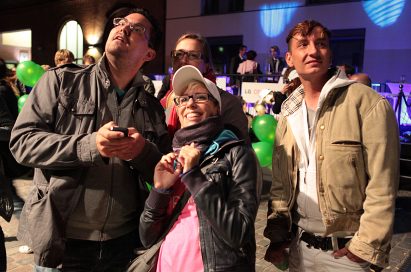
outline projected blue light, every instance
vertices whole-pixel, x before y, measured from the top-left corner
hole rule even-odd
[[[279,3],[268,5],[263,5],[260,9],[260,20],[261,26],[265,35],[269,37],[273,37],[277,36],[283,32],[287,24],[289,23],[297,8],[302,3],[296,2],[288,2],[286,3]]]
[[[381,27],[385,27],[394,24],[402,13],[406,0],[364,0],[362,3],[364,9],[371,20],[377,25]]]

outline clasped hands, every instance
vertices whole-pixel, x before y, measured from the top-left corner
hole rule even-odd
[[[110,158],[117,157],[123,160],[131,160],[138,156],[144,148],[145,142],[144,138],[136,129],[132,127],[128,128],[128,137],[124,137],[123,132],[109,130],[117,125],[111,121],[103,126],[97,131],[96,140],[97,149],[102,157]]]
[[[178,179],[180,174],[186,172],[190,170],[199,164],[201,153],[199,149],[197,148],[195,143],[191,143],[190,145],[183,146],[179,152],[172,152],[164,155],[158,163],[155,168],[154,177],[154,187],[163,190],[168,189],[173,186]]]

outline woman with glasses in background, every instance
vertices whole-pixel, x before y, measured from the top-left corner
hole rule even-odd
[[[237,137],[231,130],[225,129],[220,115],[221,109],[221,95],[215,84],[203,76],[195,66],[185,65],[174,74],[173,83],[175,96],[174,101],[181,127],[175,134],[173,140],[173,152],[163,156],[155,169],[153,186],[140,219],[140,236],[144,246],[149,247],[165,236],[164,240],[158,253],[157,271],[193,271],[255,271],[256,248],[254,223],[258,208],[261,190],[261,174],[256,157],[251,147]],[[172,212],[180,198],[189,199],[184,203],[178,203],[183,207],[176,221],[170,223]],[[164,233],[169,224],[171,228],[168,233]]]
[[[171,59],[173,71],[176,71],[180,68],[186,65],[191,65],[197,68],[203,76],[214,83],[216,82],[216,77],[213,69],[211,53],[209,46],[205,38],[196,33],[185,33],[177,40],[175,48],[171,53]],[[229,127],[240,139],[244,139],[248,144],[249,140],[247,119],[242,109],[240,98],[232,95],[224,90],[218,89],[221,96],[222,106],[221,116],[224,124]],[[173,136],[175,132],[180,126],[173,100],[174,96],[173,90],[173,86],[163,80],[163,86],[158,95],[157,98],[161,99],[161,103],[166,110],[167,122],[170,135]],[[173,79],[173,74],[169,78]]]

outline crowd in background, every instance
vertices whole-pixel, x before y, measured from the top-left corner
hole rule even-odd
[[[173,72],[165,78],[156,98],[152,80],[141,72],[143,65],[155,58],[162,34],[157,22],[145,9],[134,9],[118,18],[114,18],[103,56],[97,63],[91,55],[83,56],[83,65],[76,65],[73,53],[63,48],[55,53],[55,67],[43,66],[46,71],[31,91],[24,89],[16,76],[0,58],[1,152],[1,192],[0,214],[8,221],[19,198],[12,190],[12,179],[33,170],[33,189],[21,213],[18,238],[27,244],[26,253],[33,252],[36,271],[92,271],[140,271],[136,250],[157,246],[154,265],[158,271],[254,271],[256,255],[254,223],[261,196],[261,168],[252,146],[255,137],[250,137],[250,121],[241,98],[217,87],[210,49],[205,38],[197,33],[185,33],[179,37],[171,53]],[[367,271],[387,266],[392,232],[395,199],[398,185],[398,130],[391,106],[370,88],[370,78],[365,74],[352,73],[348,65],[331,68],[330,32],[317,21],[303,21],[294,27],[287,38],[288,50],[283,58],[277,45],[272,46],[264,71],[271,76],[267,81],[282,83],[282,89],[261,92],[258,115],[275,114],[278,122],[273,148],[272,169],[273,176],[265,235],[270,240],[265,259],[279,267],[289,262],[290,271],[318,271],[319,266],[334,271]],[[230,74],[240,74],[243,81],[256,81],[262,72],[254,51],[242,45],[230,65]],[[0,260],[5,271],[4,235],[0,227]],[[17,98],[31,92],[19,113]],[[43,200],[45,205],[34,205]],[[231,83],[238,84],[236,76]]]

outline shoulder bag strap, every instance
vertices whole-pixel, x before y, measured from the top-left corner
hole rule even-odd
[[[158,240],[159,241],[164,239],[165,237],[169,232],[178,218],[180,214],[187,202],[191,195],[189,191],[187,190],[185,190],[178,202],[173,210],[168,227],[165,230]]]
[[[183,194],[181,196],[172,213],[169,224],[168,226],[160,237],[157,241],[163,240],[165,237],[169,232],[178,218],[181,212],[185,206],[188,200],[191,196],[190,192],[186,189]],[[201,167],[201,170],[203,174],[205,174],[207,169],[212,165],[206,165]]]

